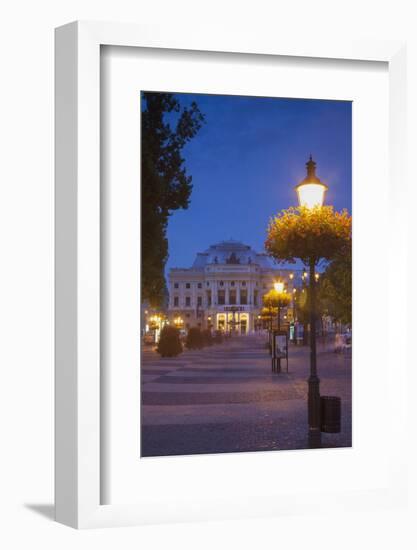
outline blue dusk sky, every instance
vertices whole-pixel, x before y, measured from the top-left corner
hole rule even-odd
[[[206,117],[205,124],[183,151],[188,174],[192,175],[193,188],[189,209],[173,211],[168,225],[169,255],[167,267],[190,267],[197,252],[206,250],[211,244],[232,238],[241,241],[259,251],[263,251],[269,219],[280,210],[298,204],[294,186],[307,175],[305,164],[310,154],[317,163],[317,176],[329,186],[326,203],[334,205],[337,210],[345,208],[351,213],[351,140],[351,102],[341,101],[313,100],[186,94],[177,94],[182,106],[195,100]]]

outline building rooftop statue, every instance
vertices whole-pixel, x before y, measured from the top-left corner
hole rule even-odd
[[[212,264],[235,265],[255,264],[264,269],[273,269],[272,260],[264,253],[259,253],[255,251],[248,245],[236,240],[230,239],[212,245],[202,253],[198,253],[191,268],[196,269],[203,269],[208,265]]]

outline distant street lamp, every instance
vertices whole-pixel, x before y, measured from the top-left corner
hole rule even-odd
[[[274,298],[275,303],[277,308],[277,332],[280,333],[281,329],[281,307],[287,307],[291,301],[291,295],[285,291],[284,281],[276,281],[274,284],[274,290],[276,294]],[[277,356],[276,361],[276,368],[278,373],[282,372],[281,371],[281,358]],[[273,358],[273,369],[275,364]]]
[[[316,448],[321,446],[320,405],[320,380],[317,374],[316,328],[316,286],[318,277],[315,271],[315,261],[312,257],[309,264],[309,288],[310,310],[310,375],[308,381],[308,412],[309,434],[309,443],[310,447]],[[300,205],[309,208],[320,208],[323,206],[325,194],[328,189],[315,174],[316,165],[311,156],[306,164],[307,170],[307,177],[295,187]],[[304,268],[303,277],[303,282],[307,277],[307,273]]]
[[[259,313],[257,316],[256,327],[256,331],[259,331],[261,327],[261,316]]]
[[[230,328],[229,333],[230,337],[233,331],[234,335],[236,334],[238,325],[242,324],[241,323],[241,322],[236,320],[235,314],[238,309],[240,309],[236,306],[232,306],[231,305],[230,310],[232,313],[232,320],[227,322]]]
[[[162,315],[159,314],[155,314],[150,317],[150,329],[154,331],[154,340],[156,344],[159,340],[160,335],[163,325],[163,319]]]
[[[277,330],[280,331],[281,326],[280,328],[281,308],[282,304],[280,298],[281,297],[278,297],[277,306]],[[284,291],[284,284],[282,281],[278,281],[274,283],[274,290],[280,295],[285,292]]]
[[[174,323],[176,327],[176,328],[180,329],[182,328],[184,323],[183,319],[179,316],[174,319]]]

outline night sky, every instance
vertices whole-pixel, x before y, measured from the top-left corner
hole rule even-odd
[[[206,250],[213,243],[232,238],[241,241],[262,252],[269,218],[280,210],[298,204],[294,186],[306,176],[305,164],[310,154],[317,163],[317,176],[329,186],[326,203],[334,205],[336,209],[346,208],[351,212],[351,102],[184,94],[178,94],[181,104],[186,105],[195,99],[206,118],[206,122],[194,139],[184,149],[187,171],[193,177],[193,188],[189,209],[172,212],[168,227],[169,255],[167,267],[190,267],[197,252]]]

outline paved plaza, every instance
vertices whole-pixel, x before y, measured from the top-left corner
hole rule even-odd
[[[302,346],[289,346],[289,373],[272,374],[270,357],[266,345],[266,334],[259,334],[232,338],[221,344],[194,351],[186,350],[176,358],[161,358],[154,350],[145,347],[142,354],[141,380],[142,386],[142,456],[156,456],[266,450],[307,449],[307,380],[309,373],[309,348]],[[351,353],[334,353],[331,346],[320,344],[318,350],[318,373],[321,380],[321,395],[334,395],[342,398],[342,431],[338,434],[322,434],[322,447],[351,447]]]

